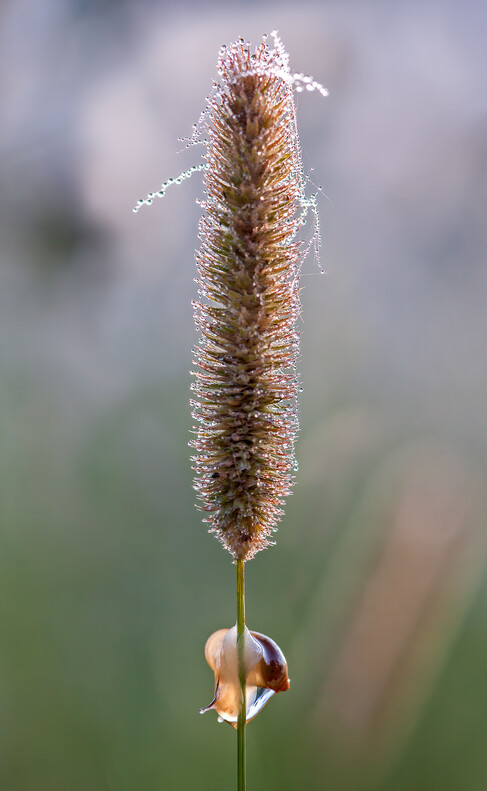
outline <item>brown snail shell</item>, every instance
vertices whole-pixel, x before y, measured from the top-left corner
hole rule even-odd
[[[290,685],[286,660],[279,646],[270,638],[262,633],[250,632],[245,626],[244,637],[244,666],[246,678],[246,696],[247,722],[255,717],[274,693],[288,690]],[[236,727],[239,712],[241,705],[241,692],[238,674],[237,645],[237,626],[230,629],[219,629],[208,638],[205,647],[205,657],[215,676],[215,693],[213,699],[209,705],[200,709],[200,714],[214,708],[217,712],[220,720],[224,720]]]

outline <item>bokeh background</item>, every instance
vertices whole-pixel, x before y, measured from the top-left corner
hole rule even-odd
[[[292,691],[276,697],[249,728],[249,786],[256,791],[321,791],[485,791],[487,781],[486,614],[487,363],[486,186],[487,154],[486,3],[423,0],[299,2],[164,2],[160,0],[4,0],[0,8],[0,525],[0,786],[7,791],[125,791],[167,789],[229,789],[235,781],[235,731],[196,711],[212,698],[213,680],[202,654],[207,635],[234,622],[234,567],[217,542],[206,534],[195,505],[188,443],[192,323],[200,174],[133,216],[135,200],[200,160],[201,149],[181,150],[212,83],[219,46],[241,35],[255,41],[277,27],[297,72],[311,73],[331,90],[329,98],[307,93],[296,96],[304,164],[312,183],[321,185],[322,275],[311,255],[304,263],[299,458],[298,482],[273,548],[257,556],[247,570],[248,625],[278,640],[289,661]]]

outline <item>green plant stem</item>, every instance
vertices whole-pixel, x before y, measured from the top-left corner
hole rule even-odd
[[[246,787],[246,683],[244,663],[244,659],[245,639],[244,635],[245,625],[245,595],[244,572],[244,560],[236,560],[237,582],[237,648],[238,670],[242,699],[242,704],[238,715],[237,726],[237,787],[238,791],[245,791]]]

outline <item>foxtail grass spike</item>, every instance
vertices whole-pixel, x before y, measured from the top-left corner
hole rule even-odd
[[[206,143],[206,154],[204,214],[200,222],[200,248],[196,256],[200,300],[194,304],[195,322],[201,338],[195,352],[193,416],[197,422],[194,442],[195,488],[211,529],[236,560],[247,561],[268,545],[281,516],[283,501],[292,489],[295,439],[298,426],[296,363],[300,344],[295,324],[300,314],[299,279],[304,247],[297,235],[310,201],[306,199],[294,104],[294,90],[313,89],[326,93],[312,78],[290,73],[287,53],[275,32],[272,47],[265,37],[254,52],[242,39],[221,50],[218,62],[219,81],[215,83],[194,135]]]

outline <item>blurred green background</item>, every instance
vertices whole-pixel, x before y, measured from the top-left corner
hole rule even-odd
[[[178,153],[205,103],[221,43],[279,29],[295,71],[311,73],[330,89],[329,99],[302,93],[296,97],[305,171],[325,190],[320,199],[324,277],[310,255],[304,265],[298,482],[272,549],[258,555],[247,569],[248,625],[276,639],[290,663],[291,692],[276,697],[249,727],[249,789],[353,791],[485,791],[487,780],[485,668],[486,664],[487,300],[485,199],[487,102],[484,90],[486,3],[424,2],[193,2],[54,0],[11,0],[0,7],[0,511],[0,786],[7,791],[116,791],[232,788],[235,774],[235,733],[197,710],[212,698],[213,680],[202,653],[208,634],[235,621],[234,568],[195,510],[189,448],[193,278],[201,179],[199,175],[136,216],[130,212],[137,199],[200,160],[198,148]]]

